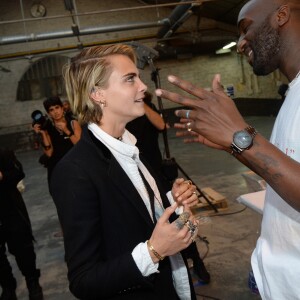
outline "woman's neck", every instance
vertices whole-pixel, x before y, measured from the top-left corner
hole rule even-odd
[[[122,136],[125,130],[125,126],[120,124],[110,124],[102,120],[100,125],[98,124],[99,127],[108,134],[115,138],[119,140],[122,140]]]
[[[126,123],[120,122],[119,120],[115,121],[112,122],[110,117],[108,120],[107,120],[104,115],[103,117],[100,124],[98,124],[99,127],[108,134],[115,138],[121,140],[119,139],[123,137],[122,136],[125,130]]]

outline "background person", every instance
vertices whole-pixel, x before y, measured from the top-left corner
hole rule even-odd
[[[147,87],[140,79],[134,50],[129,45],[108,45],[88,48],[73,58],[65,70],[64,74],[68,96],[80,121],[84,123],[82,137],[78,143],[57,165],[52,178],[51,189],[63,230],[70,289],[75,296],[81,299],[177,299],[196,299],[186,264],[179,251],[190,245],[195,237],[197,225],[187,212],[174,222],[168,221],[178,205],[184,204],[186,209],[198,202],[194,186],[182,179],[177,179],[167,196],[150,168],[139,154],[135,137],[125,129],[127,123],[145,113],[143,98]]]
[[[63,105],[59,97],[51,97],[45,100],[43,104],[49,118],[44,124],[34,124],[33,127],[34,131],[41,136],[41,144],[43,148],[44,155],[41,156],[39,161],[47,168],[47,174],[48,186],[49,186],[53,170],[59,161],[79,140],[81,136],[81,127],[77,120],[67,116],[64,112]],[[54,237],[62,237],[64,232],[60,231],[54,233]],[[49,191],[51,195],[50,188]]]
[[[138,148],[141,155],[145,158],[152,168],[165,184],[166,190],[169,191],[173,185],[164,177],[162,169],[162,156],[159,145],[159,134],[164,130],[166,125],[162,117],[156,107],[152,102],[152,94],[146,90],[145,94],[144,103],[145,114],[127,123],[126,129],[136,137],[137,141],[136,145]]]
[[[64,109],[65,115],[66,117],[72,119],[77,119],[73,113],[69,100],[64,100],[62,101],[63,107],[63,111]]]
[[[17,159],[13,151],[11,150],[0,148],[0,285],[2,289],[1,300],[17,300],[16,293],[17,282],[13,275],[11,266],[6,255],[6,246],[10,253],[14,256],[18,267],[25,278],[30,300],[43,300],[43,295],[42,289],[39,283],[40,270],[36,268],[36,255],[34,249],[31,225],[27,210],[21,194],[17,188],[17,183],[25,177],[21,163]]]
[[[41,135],[43,151],[47,158],[46,165],[48,173],[48,184],[49,184],[51,177],[53,169],[59,160],[79,141],[81,134],[81,128],[77,120],[75,120],[64,115],[63,105],[61,99],[58,97],[51,97],[46,99],[43,103],[45,109],[49,117],[49,120],[44,127],[39,124],[34,124],[33,128],[35,132]]]
[[[157,95],[192,108],[190,112],[183,110],[177,111],[177,116],[181,117],[181,123],[176,126],[185,130],[179,136],[193,135],[185,140],[189,142],[198,142],[214,148],[229,152],[237,159],[258,174],[268,183],[266,193],[261,232],[251,259],[252,266],[256,282],[262,299],[299,299],[300,291],[299,281],[300,275],[300,250],[299,246],[300,234],[300,191],[299,187],[300,167],[300,148],[299,139],[300,117],[299,101],[300,87],[300,1],[288,0],[253,0],[248,2],[239,13],[238,28],[240,36],[238,44],[238,51],[246,56],[256,75],[267,75],[279,68],[289,81],[289,88],[284,102],[276,119],[270,141],[267,140],[245,121],[238,111],[233,101],[225,95],[221,87],[219,75],[215,76],[212,85],[212,93],[174,76],[169,76],[169,81],[183,90],[196,97],[195,101],[187,96],[181,96],[167,91],[157,90]],[[190,119],[185,119],[188,114]]]

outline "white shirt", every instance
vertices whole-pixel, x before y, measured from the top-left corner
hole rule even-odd
[[[300,213],[289,205],[268,185],[267,187],[265,201],[261,230],[261,234],[257,242],[256,248],[253,253],[251,261],[255,279],[261,295],[262,299],[275,300],[291,300],[300,299]],[[297,78],[290,87],[281,109],[275,122],[270,141],[283,152],[300,163],[300,78]]]
[[[89,129],[111,152],[128,176],[143,200],[152,219],[152,213],[148,193],[138,170],[140,169],[153,191],[155,196],[155,215],[157,220],[162,215],[164,210],[160,194],[154,179],[139,158],[139,149],[135,146],[136,142],[136,139],[129,131],[125,130],[121,141],[104,132],[97,124],[93,123],[87,125]],[[191,299],[189,281],[186,267],[180,253],[168,257],[170,258],[172,270],[174,287],[180,299],[185,300]],[[136,264],[143,276],[148,276],[151,274],[158,272],[159,263],[154,264],[148,250],[146,242],[144,242],[137,245],[134,249],[132,253],[133,258]],[[171,203],[175,202],[170,191],[167,195],[170,202]]]

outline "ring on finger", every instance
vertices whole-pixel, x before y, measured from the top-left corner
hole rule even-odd
[[[191,237],[192,242],[194,242],[196,239],[198,235],[198,227],[197,227]]]
[[[176,227],[177,227],[178,230],[181,230],[184,226],[185,223],[182,219],[178,218],[174,221]]]
[[[189,185],[192,185],[192,181],[190,180],[186,180],[183,182]]]
[[[176,227],[177,227],[178,230],[181,230],[184,226],[185,222],[186,223],[190,216],[190,213],[186,211],[179,215],[179,216],[174,222]]]
[[[189,119],[190,111],[191,110],[187,110],[186,113],[186,119]]]
[[[178,220],[179,218],[182,222],[186,223],[188,220],[190,216],[190,213],[186,211],[184,212],[183,213],[179,215]]]
[[[191,131],[192,130],[191,125],[193,123],[189,122],[186,124],[187,131]]]
[[[194,225],[192,221],[190,220],[186,220],[188,221],[184,224],[188,227],[190,234],[191,232],[192,237],[193,236],[197,227],[197,225]]]

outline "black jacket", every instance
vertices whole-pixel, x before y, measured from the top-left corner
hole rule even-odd
[[[167,258],[160,263],[160,272],[147,278],[142,276],[133,259],[131,253],[136,245],[149,239],[154,228],[152,221],[142,199],[127,175],[108,149],[99,141],[84,126],[81,140],[66,155],[57,165],[54,171],[51,183],[51,191],[63,230],[70,289],[75,296],[81,299],[149,299],[173,300],[178,299],[174,289],[169,259]],[[164,193],[161,194],[165,208],[169,203]],[[196,299],[192,288],[192,299]]]
[[[17,159],[13,151],[0,148],[0,170],[3,174],[3,178],[0,182],[0,223],[2,227],[9,227],[11,231],[15,228],[16,230],[21,231],[28,232],[28,229],[31,233],[31,226],[27,210],[25,205],[21,194],[17,188],[17,183],[25,177],[23,170],[22,165]]]

